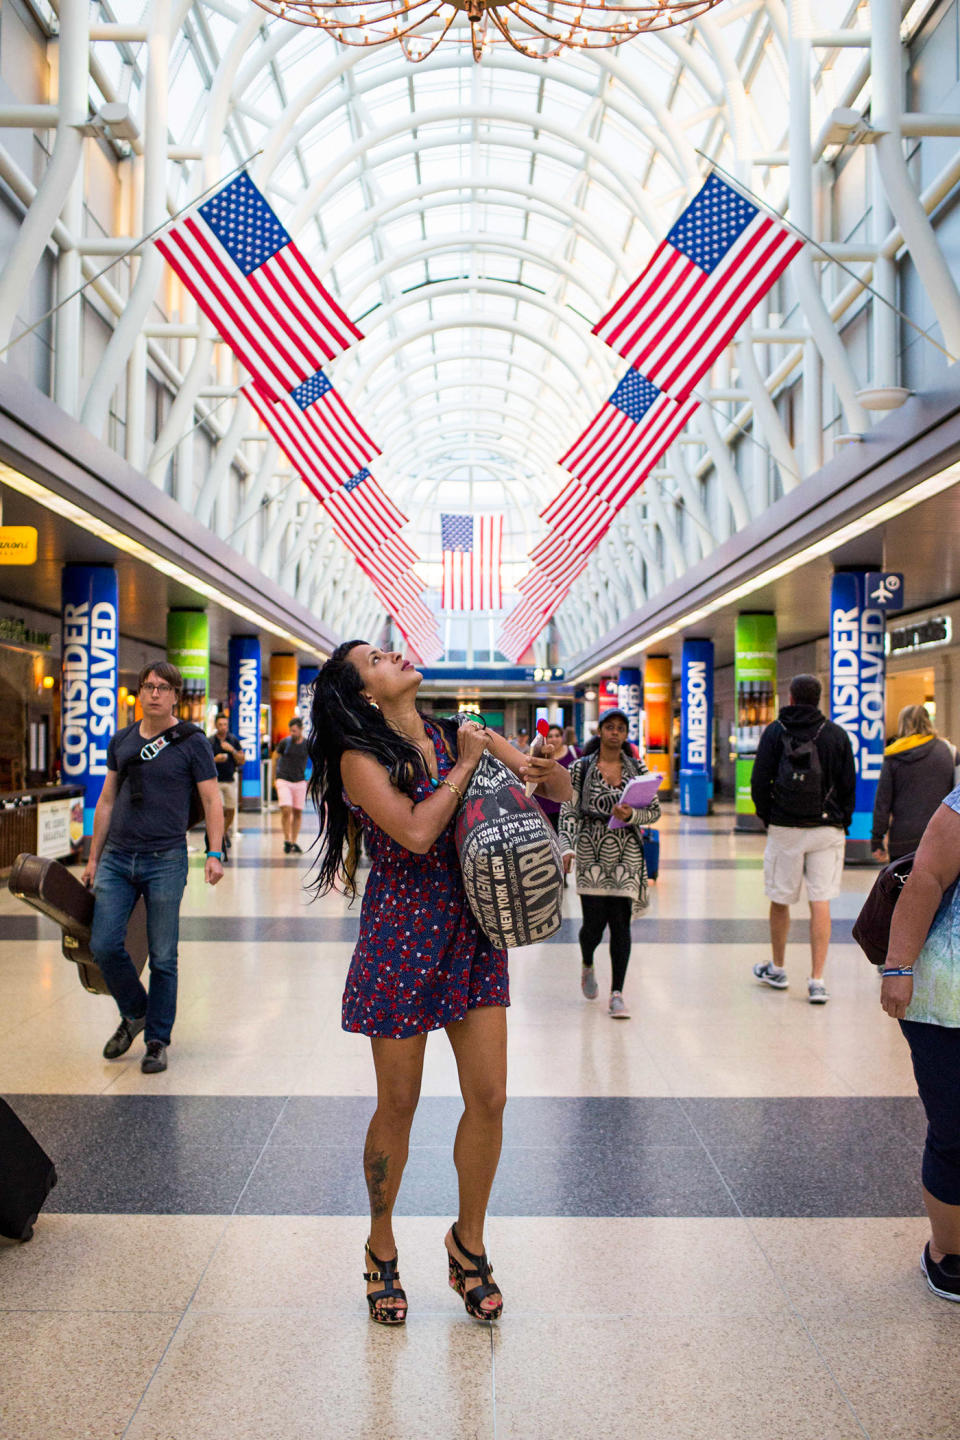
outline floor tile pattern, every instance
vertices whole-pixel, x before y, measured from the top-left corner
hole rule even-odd
[[[49,926],[0,893],[0,1086],[55,1156],[62,1176],[28,1246],[0,1245],[0,1437],[4,1440],[329,1440],[505,1440],[606,1436],[624,1440],[955,1440],[960,1402],[960,1310],[930,1297],[918,1269],[927,1224],[920,1214],[917,1171],[924,1127],[900,1033],[879,1011],[877,979],[849,938],[871,871],[848,870],[835,911],[827,1007],[808,1006],[805,907],[798,906],[788,954],[789,990],[778,994],[754,983],[749,967],[767,954],[761,836],[733,834],[729,814],[689,823],[668,812],[662,825],[662,867],[648,914],[638,921],[627,992],[634,1018],[620,1024],[579,995],[578,902],[568,890],[563,929],[550,942],[511,956],[510,1091],[503,1158],[485,1237],[507,1305],[495,1331],[469,1321],[446,1282],[442,1237],[456,1201],[450,1139],[459,1114],[455,1065],[443,1035],[432,1036],[396,1229],[412,1314],[403,1332],[369,1325],[359,1276],[367,1221],[358,1160],[373,1087],[367,1042],[339,1030],[339,1001],[358,916],[338,895],[308,905],[305,857],[283,857],[276,815],[243,818],[231,868],[216,892],[204,887],[196,853],[183,912],[181,1002],[167,1073],[141,1076],[138,1047],[111,1065],[99,1053],[116,1020],[110,1001],[83,993]]]

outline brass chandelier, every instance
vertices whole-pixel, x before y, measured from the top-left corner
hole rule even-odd
[[[415,63],[426,59],[449,35],[459,17],[468,20],[474,61],[480,61],[487,45],[504,42],[528,58],[547,59],[567,48],[584,50],[614,47],[643,34],[698,19],[722,0],[648,0],[644,3],[622,4],[598,0],[466,0],[327,0],[254,0],[267,13],[296,24],[323,30],[345,45],[367,47],[399,42],[407,59]]]

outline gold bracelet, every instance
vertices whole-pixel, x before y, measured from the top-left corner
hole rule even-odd
[[[452,782],[444,777],[440,783],[454,792],[457,796],[461,804],[464,799],[463,792]]]

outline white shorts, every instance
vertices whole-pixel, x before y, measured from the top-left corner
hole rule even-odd
[[[238,790],[236,778],[230,782],[222,781],[218,782],[218,786],[222,803],[224,810],[236,810],[237,806],[237,796]]]
[[[764,885],[766,896],[773,902],[786,905],[794,904],[800,899],[802,881],[806,880],[807,898],[811,901],[828,901],[840,894],[845,854],[845,833],[833,825],[804,828],[771,825],[768,829],[764,860]]]
[[[292,782],[277,778],[275,784],[279,803],[282,808],[290,808],[300,811],[304,810],[307,788],[307,781]]]

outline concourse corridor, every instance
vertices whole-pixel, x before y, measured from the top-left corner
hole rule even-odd
[[[140,1042],[118,1063],[99,1056],[116,1018],[111,1002],[83,993],[52,929],[4,891],[0,897],[0,1087],[55,1160],[60,1178],[27,1246],[0,1246],[0,1434],[4,1440],[193,1440],[490,1440],[607,1436],[634,1440],[932,1440],[958,1433],[960,1309],[931,1297],[917,1263],[928,1228],[920,1210],[919,1167],[924,1125],[900,1031],[879,1011],[877,978],[850,939],[850,925],[874,872],[848,869],[835,911],[826,1007],[806,1003],[806,925],[796,908],[785,993],[757,985],[750,966],[767,955],[760,837],[732,836],[730,815],[681,820],[671,808],[662,825],[662,865],[649,912],[637,923],[626,992],[634,1018],[613,1023],[605,1011],[606,947],[598,953],[601,1000],[589,1004],[579,994],[578,901],[570,888],[562,931],[550,943],[511,955],[510,1077],[504,1148],[486,1238],[506,1310],[493,1331],[471,1322],[446,1282],[443,1236],[457,1203],[451,1144],[459,1112],[453,1056],[442,1033],[428,1041],[424,1088],[398,1208],[399,1269],[412,1306],[406,1329],[391,1332],[369,1324],[361,1279],[366,1203],[360,1160],[373,1080],[367,1040],[340,1031],[340,994],[358,917],[339,896],[308,904],[302,889],[307,857],[284,858],[276,817],[245,817],[232,864],[215,892],[203,886],[199,855],[193,856],[181,932],[181,1002],[166,1074],[142,1076]]]

